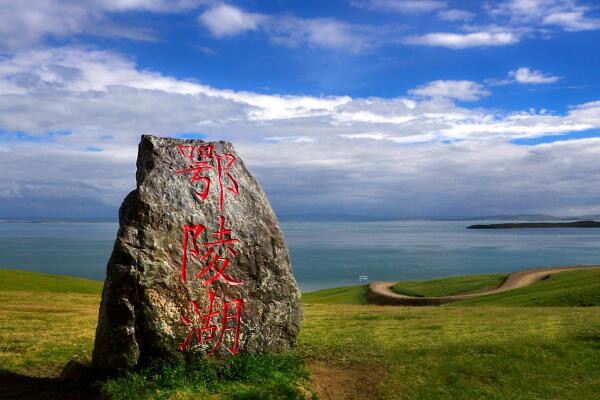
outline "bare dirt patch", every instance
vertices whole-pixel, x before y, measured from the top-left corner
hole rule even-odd
[[[312,362],[307,366],[312,376],[311,383],[313,389],[317,394],[321,400],[331,400],[346,399],[350,400],[359,399],[375,399],[379,398],[377,393],[376,386],[386,378],[386,370],[381,366],[370,364],[353,365],[349,366],[330,365],[320,362]]]

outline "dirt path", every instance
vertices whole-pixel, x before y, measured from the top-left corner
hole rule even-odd
[[[551,275],[565,271],[575,270],[600,268],[600,266],[567,266],[563,267],[541,268],[529,269],[512,273],[508,277],[499,287],[487,291],[468,294],[455,295],[436,297],[414,297],[396,293],[390,288],[397,282],[374,282],[369,285],[369,290],[366,296],[370,303],[384,305],[437,305],[459,300],[502,292],[527,286],[539,281]]]

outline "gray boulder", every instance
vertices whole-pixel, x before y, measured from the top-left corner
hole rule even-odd
[[[111,374],[144,366],[156,359],[171,361],[185,359],[193,361],[199,357],[225,358],[237,354],[252,354],[269,351],[280,352],[295,347],[301,319],[300,294],[292,272],[287,246],[277,220],[265,195],[230,143],[172,139],[143,135],[139,147],[137,166],[137,188],[126,197],[119,211],[119,231],[107,268],[93,354],[93,367],[102,373]]]

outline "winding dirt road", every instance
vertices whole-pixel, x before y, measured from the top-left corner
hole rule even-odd
[[[520,271],[510,274],[502,284],[496,288],[491,290],[473,293],[436,297],[416,297],[399,294],[395,292],[390,288],[397,282],[374,282],[369,285],[369,289],[366,295],[367,300],[372,304],[387,305],[438,305],[448,303],[453,301],[488,295],[528,286],[554,274],[566,271],[600,268],[600,266],[565,266],[563,267],[541,268],[529,269]]]

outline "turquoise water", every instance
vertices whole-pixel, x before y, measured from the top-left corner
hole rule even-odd
[[[365,274],[372,280],[392,280],[430,278],[479,273],[508,272],[528,267],[600,263],[600,229],[576,229],[466,230],[466,226],[479,221],[394,221],[390,222],[281,222],[289,246],[296,277],[303,291],[358,283],[356,275]],[[107,260],[110,255],[118,226],[114,223],[0,223],[0,268],[14,268],[99,279],[103,279]]]

